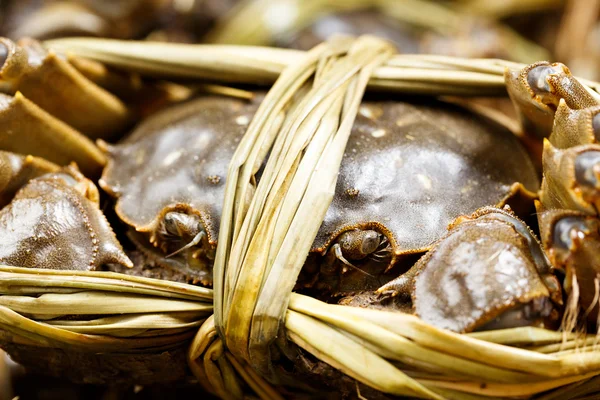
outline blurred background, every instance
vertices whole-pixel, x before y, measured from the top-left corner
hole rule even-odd
[[[16,40],[25,37],[44,39],[71,36],[85,36],[187,43],[213,43],[275,46],[308,49],[336,33],[357,35],[370,33],[381,36],[395,43],[401,53],[426,53],[467,57],[500,58],[525,63],[543,60],[564,62],[578,76],[599,81],[600,47],[600,0],[445,0],[117,0],[0,0],[0,35]],[[72,385],[60,380],[30,375],[0,352],[0,400],[18,398],[23,399],[130,399],[183,398],[200,395],[206,397],[195,386],[160,388],[137,387],[123,388],[101,388],[90,385]]]

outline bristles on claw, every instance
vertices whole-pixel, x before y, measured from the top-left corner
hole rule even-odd
[[[580,290],[576,275],[572,274],[571,291],[568,297],[566,307],[561,324],[561,328],[563,335],[563,339],[562,341],[563,345],[567,343],[568,334],[574,332],[577,326],[577,319],[579,312],[579,292]]]

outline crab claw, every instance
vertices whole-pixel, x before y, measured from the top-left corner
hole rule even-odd
[[[559,318],[558,308],[562,301],[560,285],[552,273],[552,269],[536,238],[526,225],[511,213],[487,206],[469,217],[463,217],[453,225],[447,235],[435,243],[430,251],[425,255],[406,273],[379,289],[380,296],[401,295],[411,294],[414,313],[433,325],[459,332],[487,329],[494,329],[526,325],[545,326],[553,325]]]
[[[600,277],[600,219],[573,210],[547,210],[537,201],[538,216],[542,242],[551,262],[555,267],[565,271],[566,275],[564,287],[569,296],[568,304],[562,328],[567,331],[571,331],[575,328],[573,324],[579,312],[583,312],[590,323],[597,324],[598,316],[598,284]]]
[[[579,109],[597,105],[596,101],[587,91],[584,86],[575,79],[564,64],[558,63],[539,62],[527,66],[519,71],[511,71],[507,69],[505,73],[505,81],[509,95],[515,106],[522,127],[525,132],[530,133],[537,137],[546,137],[550,135],[553,124],[555,112],[562,98],[571,109]]]
[[[6,57],[0,72],[0,86],[10,94],[20,92],[43,110],[80,132],[91,138],[113,138],[124,130],[131,122],[131,116],[129,110],[118,98],[95,84],[87,78],[65,59],[52,51],[48,51],[37,41],[30,39],[23,39],[16,44],[8,39],[0,37],[0,48],[5,48]]]

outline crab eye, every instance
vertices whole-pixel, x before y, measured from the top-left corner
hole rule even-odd
[[[178,235],[180,234],[179,230],[180,214],[176,212],[169,212],[164,215],[164,222],[165,230],[171,234]]]
[[[527,75],[527,82],[533,91],[537,94],[546,94],[551,93],[551,89],[549,84],[547,80],[548,75],[560,73],[563,71],[555,67],[548,65],[542,65],[534,68],[529,71]]]
[[[600,112],[593,117],[592,122],[592,126],[596,140],[599,140],[600,142]]]
[[[0,43],[0,70],[2,69],[8,57],[8,50],[7,46],[2,43]]]
[[[575,173],[577,182],[582,185],[592,187],[594,188],[598,186],[598,175],[600,172],[600,151],[588,151],[577,156],[575,160]]]
[[[366,254],[370,254],[376,251],[380,244],[380,235],[378,232],[371,230],[365,232],[363,238],[361,248],[362,253],[366,255]]]
[[[589,233],[590,229],[586,223],[584,218],[574,217],[566,217],[555,223],[554,230],[553,241],[555,246],[564,250],[568,250],[572,249],[572,236],[574,232],[579,236],[583,236]]]

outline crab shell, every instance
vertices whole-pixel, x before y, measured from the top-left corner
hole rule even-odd
[[[0,210],[0,263],[23,267],[55,269],[96,270],[107,263],[117,263],[131,268],[132,264],[123,251],[106,219],[98,207],[99,196],[96,187],[72,166],[30,180],[15,196],[9,205]]]
[[[539,189],[539,181],[534,167],[528,155],[514,136],[501,127],[452,105],[428,101],[427,105],[393,100],[362,103],[342,163],[334,197],[313,245],[313,251],[322,252],[343,232],[354,229],[374,229],[385,235],[392,246],[392,263],[398,256],[424,252],[443,235],[449,223],[461,214],[469,214],[482,206],[491,205],[503,206],[512,196]],[[526,202],[526,208],[533,205]]]

